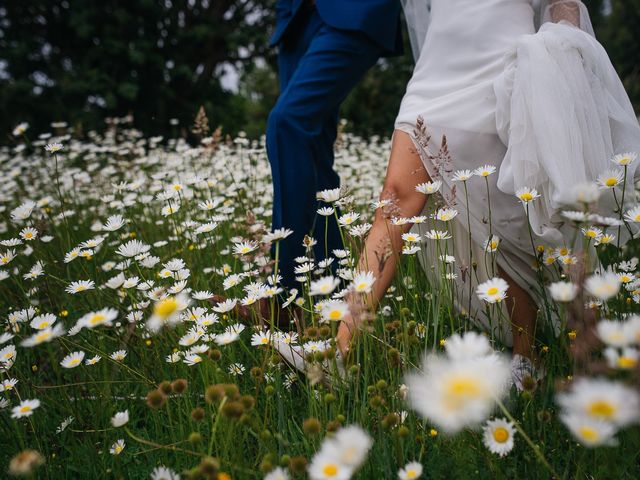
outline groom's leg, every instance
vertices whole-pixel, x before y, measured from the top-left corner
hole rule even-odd
[[[326,119],[316,145],[315,155],[317,191],[340,188],[340,177],[334,169],[334,145],[336,140],[339,117],[338,107]],[[316,215],[313,233],[318,242],[314,248],[314,254],[317,259],[328,258],[334,249],[340,249],[344,247],[335,215],[328,217]],[[331,269],[335,271],[335,263]]]
[[[272,170],[274,186],[273,228],[287,227],[294,230],[294,234],[283,242],[280,247],[281,270],[285,285],[294,286],[294,258],[304,254],[302,243],[304,235],[310,233],[313,226],[317,204],[315,196],[320,184],[327,187],[337,187],[338,179],[336,173],[332,173],[334,133],[323,132],[328,121],[335,122],[337,109],[343,100],[364,74],[376,61],[380,54],[379,48],[363,34],[338,30],[323,25],[315,35],[269,117],[267,132],[267,148]]]

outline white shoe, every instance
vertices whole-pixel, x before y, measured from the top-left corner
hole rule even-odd
[[[306,361],[305,357],[306,355],[302,346],[296,345],[292,345],[281,342],[275,342],[274,347],[286,362],[302,373],[307,374],[310,364]],[[336,348],[335,361],[335,365],[337,368],[337,372],[340,377],[344,378],[346,374],[344,363],[341,352]],[[329,359],[328,359],[319,364],[324,371],[329,374],[333,371],[333,362]],[[315,362],[310,365],[317,364]]]
[[[511,375],[513,384],[516,386],[517,390],[521,392],[525,390],[525,382],[527,381],[536,383],[544,377],[545,373],[543,369],[536,369],[530,359],[520,354],[515,354],[512,359],[511,364]]]

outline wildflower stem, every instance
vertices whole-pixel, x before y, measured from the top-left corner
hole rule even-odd
[[[510,422],[512,422],[516,429],[521,435],[524,439],[527,444],[531,447],[534,453],[541,463],[547,468],[554,478],[560,478],[560,477],[549,463],[537,444],[536,445],[526,433],[519,423],[511,414],[502,402],[498,398],[497,403],[500,409]]]
[[[188,454],[200,457],[204,454],[195,451],[182,448],[176,446],[172,444],[166,445],[159,444],[139,437],[132,433],[128,427],[124,427],[126,433],[135,441],[142,444],[146,445],[151,446],[158,449],[163,449],[182,452]]]

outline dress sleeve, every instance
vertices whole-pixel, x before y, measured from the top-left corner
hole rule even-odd
[[[541,25],[548,22],[557,23],[562,23],[574,26],[588,33],[593,36],[595,36],[593,28],[586,5],[581,0],[543,0],[541,3],[542,14],[541,15]]]

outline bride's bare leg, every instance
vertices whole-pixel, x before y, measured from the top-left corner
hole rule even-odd
[[[358,270],[374,272],[376,280],[371,294],[365,298],[352,296],[349,300],[353,306],[357,302],[367,302],[366,308],[375,308],[389,287],[395,274],[398,256],[402,248],[402,240],[401,235],[410,229],[411,225],[395,226],[389,222],[391,217],[409,217],[418,215],[422,212],[426,199],[425,195],[416,191],[415,187],[420,184],[429,181],[430,179],[410,137],[407,133],[397,130],[394,133],[388,168],[382,192],[380,196],[381,200],[388,200],[392,202],[389,206],[378,210],[372,227],[367,238],[359,261]],[[340,324],[336,340],[338,347],[343,354],[348,350],[352,337],[360,322],[360,317],[356,315],[345,318]]]
[[[513,347],[513,353],[522,355],[534,361],[533,346],[537,316],[537,306],[529,294],[503,270],[499,269],[500,276],[504,278],[509,284],[508,296],[506,302],[512,325]]]
[[[414,189],[418,184],[431,181],[409,135],[397,129],[394,134],[388,169],[380,199],[393,201],[391,206],[385,209],[378,209],[372,228],[367,238],[358,265],[358,271],[372,271],[376,278],[372,292],[368,297],[352,296],[347,300],[357,309],[360,303],[364,308],[375,308],[388,289],[395,274],[398,256],[402,248],[402,240],[401,235],[410,229],[410,225],[394,226],[389,221],[392,216],[412,217],[421,213],[427,198]],[[513,352],[533,360],[532,349],[537,312],[537,308],[529,294],[507,275],[504,271],[500,269],[500,274],[509,284],[509,295],[507,299],[507,305],[512,324],[513,338]],[[337,345],[343,355],[347,352],[353,336],[361,321],[361,317],[348,315],[340,324],[337,336]]]

